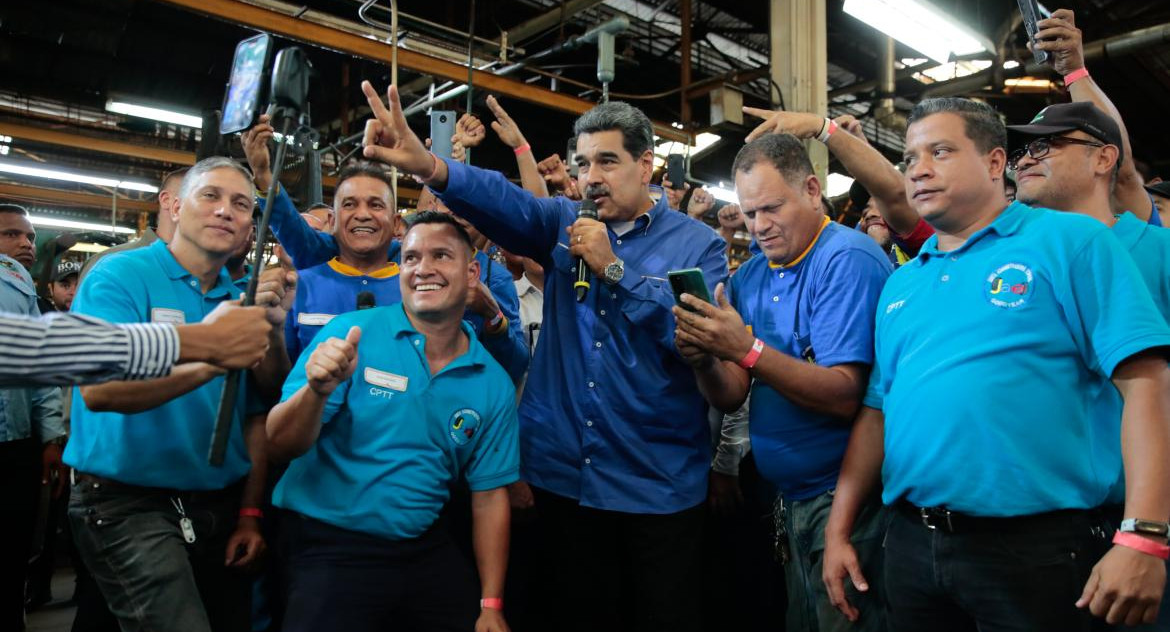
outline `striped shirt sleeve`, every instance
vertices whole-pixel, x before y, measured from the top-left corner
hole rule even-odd
[[[117,380],[149,379],[167,376],[179,356],[179,337],[175,328],[168,324],[136,324],[114,325],[93,317],[69,313],[55,313],[39,318],[33,318],[10,314],[0,314],[0,386],[67,385]]]

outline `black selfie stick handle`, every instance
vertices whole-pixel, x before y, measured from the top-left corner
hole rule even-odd
[[[257,229],[253,261],[254,267],[242,304],[244,306],[254,305],[263,258],[264,249],[269,235],[268,228],[279,180],[283,166],[285,151],[289,141],[288,136],[293,117],[286,116],[282,124],[281,140],[277,145],[276,155],[272,168],[272,178],[266,193],[264,209]],[[217,417],[209,452],[209,464],[218,467],[223,465],[230,436],[243,369],[232,369],[226,374],[219,404]]]

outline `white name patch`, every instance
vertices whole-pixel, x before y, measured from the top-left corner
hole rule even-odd
[[[179,310],[163,308],[153,308],[151,311],[151,323],[167,323],[177,325],[181,325],[185,324],[185,314]]]
[[[406,392],[409,378],[367,367],[364,370],[364,377],[365,381],[371,384],[400,392]]]
[[[298,324],[312,326],[322,326],[330,322],[335,316],[330,314],[298,313],[297,318]]]

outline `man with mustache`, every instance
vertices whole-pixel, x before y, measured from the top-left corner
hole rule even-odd
[[[651,201],[648,189],[653,169],[653,135],[649,118],[629,104],[612,102],[595,107],[576,120],[578,181],[584,195],[596,204],[599,219],[577,218],[579,204],[562,197],[537,198],[495,173],[435,157],[408,128],[395,87],[389,89],[389,111],[367,81],[362,88],[376,117],[367,123],[365,155],[420,177],[457,214],[463,216],[500,247],[538,261],[546,271],[543,329],[520,407],[522,476],[534,489],[536,506],[551,545],[544,558],[557,588],[552,604],[563,630],[695,630],[699,624],[699,554],[710,452],[705,405],[689,368],[674,347],[673,297],[665,276],[669,269],[700,268],[710,288],[728,275],[724,241],[703,224]],[[592,281],[583,303],[576,300],[577,265],[587,265]]]

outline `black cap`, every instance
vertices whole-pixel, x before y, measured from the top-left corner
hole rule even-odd
[[[1029,137],[1046,136],[1077,130],[1081,131],[1106,144],[1115,145],[1120,151],[1123,142],[1121,132],[1117,122],[1091,103],[1085,102],[1074,102],[1048,106],[1039,112],[1028,125],[1006,126],[1009,133],[1009,147],[1012,152],[1019,150],[1029,141]]]
[[[1151,193],[1162,197],[1170,199],[1170,181],[1162,181],[1157,183],[1145,186],[1146,190]]]
[[[81,271],[81,265],[75,261],[62,261],[57,266],[51,280],[53,282],[59,282],[72,275],[79,275]]]

